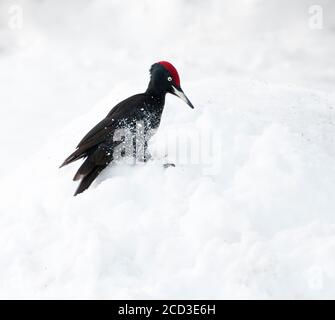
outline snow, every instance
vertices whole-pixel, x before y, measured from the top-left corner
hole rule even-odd
[[[309,1],[226,1],[126,1],[72,1],[18,1],[24,12],[23,29],[11,30],[7,26],[9,0],[1,3],[0,26],[1,103],[1,143],[3,147],[0,175],[0,298],[129,298],[184,298],[303,299],[334,298],[335,294],[335,143],[335,96],[332,90],[335,78],[334,53],[334,3],[319,0],[324,9],[324,30],[310,30],[308,24]],[[120,100],[145,89],[150,65],[159,60],[172,61],[179,71],[183,89],[194,105],[194,111],[176,97],[168,96],[160,129],[149,144],[154,160],[144,165],[114,164],[102,173],[88,191],[76,197],[71,197],[78,183],[71,181],[79,162],[61,169],[57,168],[84,134]],[[162,162],[176,162],[176,168],[163,169]],[[186,152],[191,145],[193,156]]]

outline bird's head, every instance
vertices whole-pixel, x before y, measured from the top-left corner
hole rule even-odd
[[[151,76],[150,85],[152,88],[158,92],[166,93],[170,93],[180,98],[186,102],[191,108],[195,108],[194,107],[183,91],[180,84],[180,78],[178,73],[175,67],[170,63],[166,61],[161,61],[156,63],[151,66],[150,72]]]

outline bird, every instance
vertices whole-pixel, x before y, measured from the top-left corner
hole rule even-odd
[[[144,162],[148,161],[151,157],[147,149],[149,140],[159,127],[165,103],[165,97],[167,93],[174,95],[182,99],[187,105],[193,109],[194,107],[181,88],[179,74],[175,67],[169,61],[160,61],[151,65],[150,72],[150,80],[147,89],[144,93],[137,94],[130,97],[117,104],[108,114],[81,139],[74,152],[67,157],[61,165],[60,168],[80,159],[85,158],[72,180],[81,182],[73,195],[75,196],[85,191],[97,177],[112,161],[129,155],[135,159],[140,152],[141,155],[140,160]]]

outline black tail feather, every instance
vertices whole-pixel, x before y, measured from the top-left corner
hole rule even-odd
[[[70,163],[80,159],[86,156],[87,154],[83,152],[79,149],[78,149],[74,151],[70,156],[66,158],[59,168],[63,168],[62,167],[69,164]]]
[[[88,175],[94,170],[97,165],[88,157],[82,164],[79,168],[75,175],[73,179],[75,181],[81,180],[84,177]]]
[[[92,183],[103,169],[105,167],[97,166],[87,175],[82,179],[74,195],[75,196],[81,193],[87,189]]]

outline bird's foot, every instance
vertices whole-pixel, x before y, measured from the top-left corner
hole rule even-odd
[[[163,166],[165,169],[171,167],[175,167],[177,166],[173,163],[167,163],[163,164]]]

